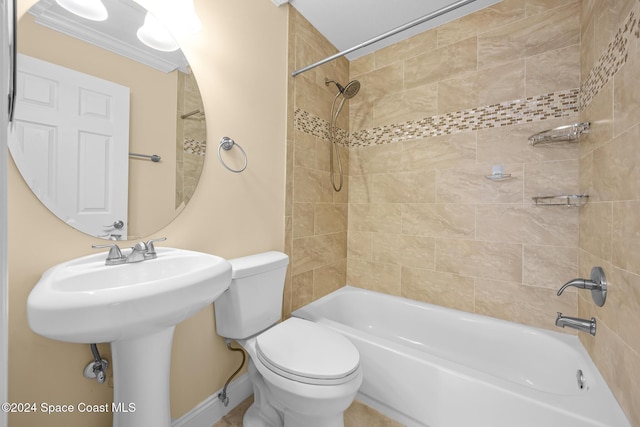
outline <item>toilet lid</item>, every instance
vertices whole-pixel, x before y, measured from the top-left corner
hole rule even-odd
[[[312,384],[339,384],[349,380],[349,375],[355,372],[359,366],[359,354],[356,348],[346,337],[328,328],[309,321],[297,318],[290,318],[259,335],[256,340],[257,356],[264,365],[274,372],[289,379]]]

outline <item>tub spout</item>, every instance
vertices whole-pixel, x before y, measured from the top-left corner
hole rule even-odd
[[[558,312],[557,315],[558,315],[555,324],[559,327],[563,327],[567,326],[574,329],[581,331],[590,333],[592,336],[596,336],[596,320],[593,316],[590,320],[567,316],[563,316],[561,312]]]

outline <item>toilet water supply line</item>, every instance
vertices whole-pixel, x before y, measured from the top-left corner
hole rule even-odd
[[[102,358],[99,352],[96,344],[90,344],[91,351],[93,355],[94,361],[89,363],[84,370],[84,376],[91,379],[95,378],[99,384],[103,384],[106,379],[106,371],[108,367],[108,361]]]
[[[227,347],[230,351],[234,351],[242,353],[242,361],[238,369],[229,377],[224,386],[221,393],[218,394],[219,400],[223,403],[225,407],[229,405],[229,398],[226,392],[228,386],[232,380],[239,372],[245,364],[246,358],[245,352],[240,348],[235,348],[231,347],[231,340],[226,338],[225,337],[225,342]]]

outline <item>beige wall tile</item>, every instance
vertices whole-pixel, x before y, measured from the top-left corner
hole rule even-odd
[[[315,219],[314,223],[315,227],[314,232],[315,235],[339,232],[346,232],[347,228],[348,208],[347,204],[320,203],[315,205]]]
[[[613,203],[612,222],[612,263],[617,266],[632,273],[640,274],[640,201],[629,201]]]
[[[390,46],[376,51],[374,55],[375,59],[375,68],[379,68],[417,56],[429,51],[434,51],[437,47],[437,30],[429,30],[405,40],[401,41]]]
[[[578,277],[577,270],[578,251],[576,247],[536,245],[525,244],[523,255],[523,284],[539,287],[543,287],[558,290],[562,285],[568,281]]]
[[[348,224],[349,230],[395,233],[399,234],[401,231],[401,222],[400,220],[402,212],[401,205],[397,204],[355,204],[351,203],[349,207],[349,213]]]
[[[537,14],[520,21],[509,24],[478,36],[478,69],[493,67],[498,64],[532,56],[545,52],[578,44],[580,40],[580,1],[575,1],[544,13]]]
[[[354,203],[369,203],[373,201],[373,179],[375,175],[351,175],[349,178],[349,202]]]
[[[378,146],[359,149],[353,149],[350,153],[350,170],[352,175],[359,175],[377,173],[399,172],[403,170],[401,162],[403,145],[398,143],[396,144],[387,144]]]
[[[346,233],[337,233],[293,239],[292,258],[291,262],[292,268],[292,274],[297,275],[335,262],[346,257]]]
[[[436,270],[462,275],[521,283],[522,279],[522,244],[496,242],[486,242],[470,240],[450,239],[436,239]]]
[[[579,44],[543,53],[526,58],[526,96],[533,96],[567,89],[580,87],[580,51]]]
[[[432,269],[435,267],[435,242],[433,238],[421,236],[413,236],[389,234],[385,233],[372,233],[372,252],[371,261],[379,263],[387,263],[405,266]]]
[[[435,202],[436,186],[436,170],[430,170],[423,172],[412,172],[388,174],[378,174],[373,176],[373,193],[372,202],[377,203],[426,203]]]
[[[436,50],[414,57],[407,59],[404,64],[404,80],[405,88],[412,88],[433,83],[460,74],[476,71],[477,65],[477,41],[475,37],[470,38]]]
[[[438,47],[442,47],[460,41],[506,24],[520,20],[525,17],[525,5],[523,1],[519,0],[504,0],[498,3],[480,10],[476,12],[440,26],[437,28],[438,42]]]
[[[640,150],[637,149],[637,142],[640,138],[640,125],[636,125],[606,144],[594,150],[593,157],[594,164],[593,175],[593,191],[598,200],[640,200],[640,194]]]
[[[611,233],[612,221],[612,203],[596,203],[590,202],[580,208],[579,243],[580,248],[609,262],[611,258],[611,247],[612,237]]]
[[[380,263],[369,262],[351,258],[352,259],[348,259],[347,270],[347,284],[375,291],[393,295],[400,295],[401,267],[397,265]]]
[[[294,203],[293,213],[292,228],[293,238],[312,236],[314,233],[314,223],[315,217],[314,212],[315,208],[313,203]]]
[[[504,165],[504,172],[512,174],[511,179],[503,181],[491,181],[484,177],[492,172],[484,166],[465,169],[443,170],[438,171],[437,182],[437,201],[441,203],[521,203],[523,199],[523,165]]]
[[[292,276],[291,305],[291,312],[313,301],[313,271],[310,271]]]
[[[356,59],[350,62],[350,76],[357,78],[357,76],[373,71],[374,67],[374,54],[372,53]]]
[[[353,132],[364,129],[373,128],[373,119],[374,117],[372,113],[375,103],[373,99],[369,99],[356,97],[350,101],[349,110],[349,125],[351,132]]]
[[[589,133],[582,136],[580,140],[580,151],[583,155],[608,142],[613,138],[613,81],[609,81],[599,92],[587,107],[582,112],[581,117],[581,121],[587,121],[591,123]]]
[[[402,296],[408,298],[412,299],[470,312],[474,312],[474,278],[468,277],[448,273],[416,268],[410,268],[404,267],[402,270]]]
[[[294,171],[294,185],[293,193],[294,203],[305,202],[331,202],[333,199],[331,184],[328,172],[320,171],[298,167]]]
[[[354,258],[368,261],[372,261],[372,246],[373,232],[361,232],[350,229],[348,233],[348,258]]]
[[[468,238],[473,238],[475,231],[475,206],[471,204],[453,204],[455,203],[441,204],[430,203],[428,204],[405,204],[402,208],[402,234],[411,235],[437,237]]]
[[[614,119],[613,123],[614,131],[614,135],[619,135],[638,123],[638,118],[640,114],[640,90],[637,83],[640,78],[640,49],[636,40],[629,44],[629,52],[627,58],[627,62],[616,74],[614,78]]]
[[[578,247],[578,227],[579,221],[577,209],[568,209],[563,206],[554,207],[546,206],[491,204],[485,204],[476,206],[476,238],[481,240],[516,243]]]
[[[347,259],[341,259],[334,263],[313,270],[313,299],[315,300],[324,296],[342,287],[346,284],[346,277]]]
[[[541,288],[491,280],[476,279],[476,293],[475,308],[477,313],[548,329],[559,330],[555,326],[556,312],[561,312],[566,315],[576,315],[576,293],[565,294],[560,298],[556,297],[554,289]]]
[[[368,101],[375,101],[386,95],[399,92],[403,90],[403,70],[404,68],[402,63],[394,63],[385,67],[375,69],[372,71],[355,77],[361,82],[361,89],[358,93],[357,98],[360,103],[361,100]]]
[[[412,120],[417,120],[434,115],[438,114],[438,88],[437,84],[430,84],[386,95],[374,101],[373,116],[371,126],[382,126],[387,124],[396,123]]]
[[[475,166],[476,152],[476,138],[475,131],[451,135],[446,135],[412,141],[405,142],[401,144],[389,144],[401,146],[403,150],[401,157],[401,167],[395,167],[394,170],[379,170],[380,173],[387,172],[392,172],[396,170],[405,171],[412,171],[434,169],[441,169],[464,168]],[[395,157],[394,162],[399,161]]]
[[[632,425],[640,425],[640,390],[639,383],[635,380],[640,374],[640,356],[634,351],[602,322],[598,326],[597,337],[581,336],[581,340],[590,351],[590,354],[612,391],[623,408]]]
[[[579,160],[563,160],[561,161],[526,163],[525,168],[524,198],[527,203],[534,196],[564,195],[577,194],[579,191]]]
[[[479,71],[471,75],[465,75],[457,78],[447,79],[443,78],[438,84],[438,113],[443,114],[449,112],[458,111],[501,102],[508,100],[520,99],[525,97],[525,64],[523,60],[517,60]],[[498,74],[500,78],[496,78]]]
[[[575,2],[575,0],[525,0],[525,4],[526,14],[527,17],[546,12],[552,9]]]

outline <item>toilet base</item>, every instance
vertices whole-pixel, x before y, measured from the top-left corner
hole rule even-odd
[[[328,414],[324,411],[325,405],[312,414],[305,414],[297,412],[293,412],[276,397],[284,392],[272,385],[268,385],[256,367],[252,358],[250,356],[248,366],[248,374],[253,386],[254,396],[254,402],[243,416],[243,427],[344,427],[343,411],[347,408],[343,406],[336,410],[335,405],[326,406],[332,414]],[[337,399],[347,406],[351,405],[361,380],[356,383],[352,397],[344,399]],[[302,407],[306,406],[299,400],[297,403]],[[288,397],[286,401],[297,401]]]

